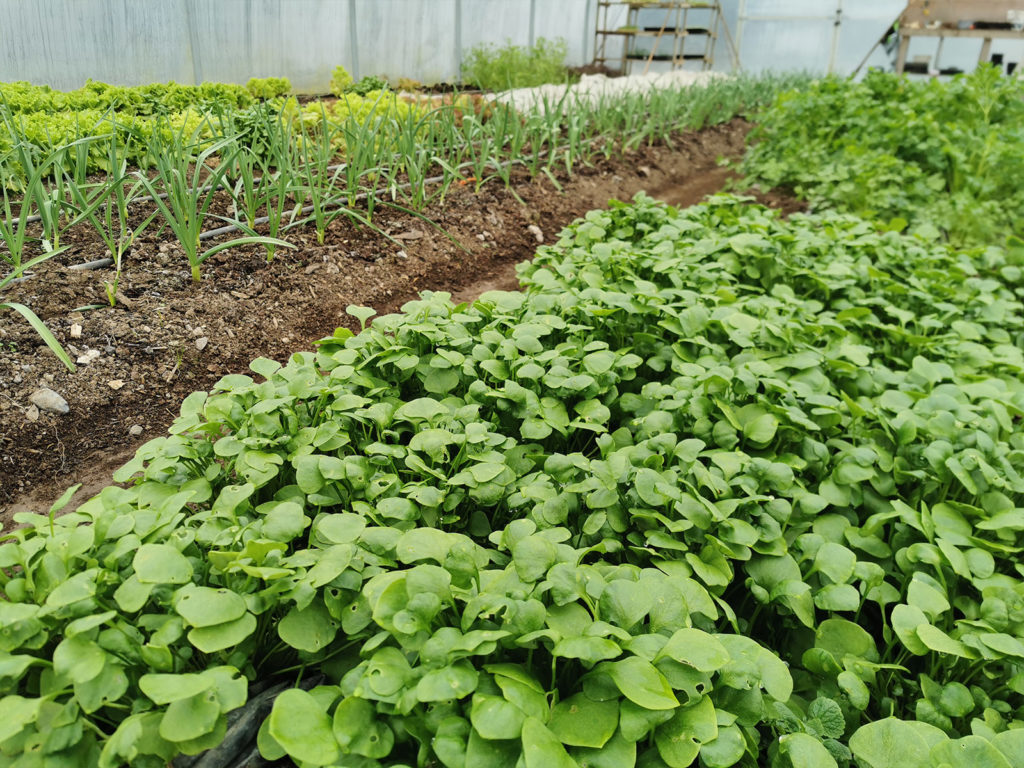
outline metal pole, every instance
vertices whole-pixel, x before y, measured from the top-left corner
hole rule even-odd
[[[588,41],[590,37],[590,16],[592,4],[592,0],[586,0],[585,5],[585,12],[583,30],[582,59],[582,64],[585,65],[593,60],[588,56]],[[596,56],[596,31],[595,34],[595,47],[594,56]]]
[[[358,45],[358,36],[356,23],[356,0],[349,0],[349,15],[350,45],[352,61],[352,69],[351,73],[354,80],[360,80]]]
[[[530,0],[529,15],[529,47],[533,48],[535,44],[535,33],[536,11],[536,0]]]
[[[838,46],[842,19],[842,0],[837,0],[837,5],[833,31],[830,59],[828,69],[829,74],[834,73],[838,50]]]
[[[454,38],[457,73],[458,80],[461,85],[463,77],[462,66],[463,57],[462,34],[462,0],[455,0],[455,21]]]
[[[739,63],[737,69],[742,71],[742,42],[745,23],[747,15],[746,11],[747,7],[747,0],[739,0],[737,23],[737,32],[735,38],[735,46],[737,59]]]
[[[737,45],[737,41],[733,40],[728,23],[719,5],[718,17],[725,34],[728,45],[730,50],[732,66],[735,71],[740,71],[741,65]]]
[[[193,7],[193,0],[186,0],[183,4],[185,15],[185,22],[189,38],[189,58],[192,64],[193,84],[198,86],[203,82],[202,78],[201,47],[198,40],[198,32],[196,24],[195,11]]]

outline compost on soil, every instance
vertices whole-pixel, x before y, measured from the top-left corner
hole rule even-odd
[[[321,246],[311,230],[290,232],[287,239],[298,249],[280,252],[268,263],[261,245],[244,246],[222,252],[205,264],[201,281],[195,284],[175,241],[165,234],[141,240],[126,259],[116,306],[110,307],[103,292],[108,270],[71,270],[67,267],[103,258],[103,248],[84,227],[68,233],[69,250],[37,267],[32,278],[9,287],[4,299],[30,305],[79,364],[76,373],[68,372],[27,324],[11,319],[0,327],[0,521],[8,526],[17,511],[45,512],[69,484],[83,484],[70,507],[100,490],[143,442],[166,432],[183,398],[192,391],[209,389],[223,375],[247,371],[250,360],[262,356],[282,361],[341,327],[356,323],[344,310],[351,304],[373,307],[380,315],[393,312],[425,290],[450,292],[456,300],[469,301],[488,290],[516,290],[514,264],[529,258],[540,244],[553,242],[565,224],[612,199],[628,199],[641,190],[674,205],[688,206],[723,188],[731,173],[718,161],[741,156],[749,124],[738,120],[678,137],[671,146],[649,147],[556,177],[561,191],[549,180],[514,176],[511,190],[494,182],[475,193],[471,185],[454,188],[444,201],[418,216],[380,206],[372,223],[391,238],[342,218],[335,220]],[[41,390],[51,390],[67,403],[67,413],[39,409],[30,398]]]

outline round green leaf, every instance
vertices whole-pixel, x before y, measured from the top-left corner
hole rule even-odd
[[[557,738],[541,721],[533,717],[527,717],[524,723],[522,732],[523,755],[526,768],[578,768],[577,763],[571,758]]]
[[[840,688],[847,696],[852,706],[861,711],[865,710],[870,702],[870,692],[864,681],[852,672],[848,671],[842,671],[837,678],[837,682]]]
[[[704,672],[715,672],[730,661],[729,653],[722,644],[713,636],[701,630],[693,628],[683,628],[675,632],[659,653],[659,657],[668,657]]]
[[[666,679],[652,664],[638,657],[633,656],[617,662],[604,662],[597,667],[597,671],[608,674],[622,693],[629,699],[644,708],[654,710],[674,709],[680,705]]]
[[[312,766],[324,766],[337,762],[339,755],[338,743],[333,733],[331,721],[322,707],[311,694],[300,689],[290,689],[279,695],[276,699],[268,719],[268,734],[290,757]]]
[[[833,618],[821,622],[818,626],[815,636],[815,647],[824,649],[830,652],[835,658],[840,660],[847,655],[874,661],[878,661],[878,655],[874,640],[868,632],[858,625],[845,619]]]
[[[160,722],[159,731],[161,737],[172,742],[178,742],[196,739],[214,730],[221,715],[221,707],[214,691],[205,691],[183,699],[175,700],[169,705]]]
[[[992,739],[992,743],[1007,759],[1011,765],[1018,766],[1024,765],[1024,729],[1014,729],[997,733]]]
[[[938,706],[943,713],[950,717],[963,717],[970,713],[975,707],[974,699],[969,689],[960,682],[950,682],[943,686],[942,691],[939,697]]]
[[[370,702],[353,697],[349,697],[340,702],[335,711],[332,723],[332,731],[342,752],[346,754],[354,754],[373,759],[379,759],[389,756],[394,744],[394,736],[390,728],[377,720],[374,708]]]
[[[427,672],[420,680],[416,688],[417,699],[422,702],[441,701],[463,698],[473,692],[476,688],[478,680],[478,673],[471,663],[465,660],[461,660],[449,666],[444,668]]]
[[[335,513],[333,514],[326,514],[318,518],[314,525],[314,530],[317,537],[331,544],[344,544],[356,541],[366,527],[366,518],[361,515],[350,513]]]
[[[916,655],[924,655],[929,652],[929,648],[917,634],[916,630],[920,626],[929,624],[927,616],[918,608],[904,604],[894,606],[891,617],[891,623],[894,631],[908,651]]]
[[[966,658],[970,658],[973,654],[963,643],[951,637],[940,629],[930,624],[921,624],[915,630],[918,637],[926,647],[934,651],[945,654]]]
[[[817,607],[823,610],[842,611],[856,611],[860,605],[860,595],[856,588],[849,584],[830,584],[817,591],[814,595],[814,602]]]
[[[568,752],[581,768],[634,768],[636,761],[636,743],[625,738],[621,731],[617,731],[601,749],[578,747],[571,747]]]
[[[212,687],[215,682],[214,678],[198,674],[145,674],[139,680],[139,686],[143,693],[158,705],[165,705],[181,699],[192,697]]]
[[[520,737],[525,719],[525,714],[516,706],[502,697],[479,694],[474,695],[470,716],[471,723],[476,731],[486,739],[514,739]]]
[[[601,748],[611,737],[617,728],[619,713],[619,702],[615,700],[607,701],[593,701],[583,693],[578,693],[559,703],[553,708],[548,728],[563,744],[584,747]]]
[[[653,607],[653,597],[647,585],[623,579],[616,579],[608,584],[602,592],[599,601],[599,611],[602,619],[624,629],[629,629],[641,621]]]
[[[55,648],[53,655],[54,671],[58,674],[66,677],[74,683],[83,683],[99,675],[106,662],[107,654],[98,644],[80,635],[66,638]]]
[[[861,726],[850,738],[849,747],[859,762],[867,768],[930,768],[929,758],[930,746],[922,736],[920,731],[906,722],[890,717]],[[944,740],[946,735],[935,729],[940,734]]]
[[[833,542],[825,542],[819,549],[815,558],[815,568],[829,577],[834,584],[843,584],[849,581],[853,575],[856,564],[856,556],[851,550],[840,544]]]
[[[669,721],[659,726],[655,731],[655,742],[662,759],[672,768],[688,768],[697,757],[703,744],[713,741],[718,735],[717,719],[714,706],[708,696],[704,696],[695,704],[679,708]]]
[[[743,757],[747,750],[747,742],[740,727],[736,725],[731,725],[726,727],[719,727],[717,737],[712,740],[701,745],[699,754],[702,763],[709,768],[730,768],[738,763]]]
[[[192,579],[193,568],[188,559],[175,548],[166,544],[143,544],[138,549],[133,559],[133,566],[136,577],[140,583],[163,584],[186,584]]]
[[[226,589],[217,589],[189,585],[179,590],[175,610],[186,622],[194,627],[206,627],[220,625],[240,619],[246,612],[245,600],[238,594]]]
[[[288,542],[301,535],[309,523],[309,519],[303,512],[303,508],[297,503],[290,501],[284,501],[275,503],[273,508],[266,512],[262,525],[262,530],[264,537],[279,542]]]
[[[188,635],[189,641],[197,648],[205,653],[212,653],[236,646],[248,637],[255,631],[257,624],[256,618],[250,613],[244,613],[241,618],[222,624],[193,628]]]
[[[409,564],[422,560],[431,559],[443,564],[454,543],[458,538],[447,533],[433,528],[414,528],[401,535],[396,544],[396,552],[400,561]]]
[[[127,691],[129,682],[123,666],[116,662],[108,660],[99,675],[87,681],[74,684],[75,698],[85,713],[93,713],[110,703],[118,700]]]
[[[970,735],[959,739],[942,741],[934,746],[931,751],[931,761],[933,765],[949,766],[949,768],[1019,768],[1019,766],[1013,766],[999,750],[991,743],[982,737],[974,735]]]
[[[39,698],[27,698],[17,695],[8,695],[0,699],[0,741],[4,741],[20,733],[24,727],[35,720],[43,700]]]
[[[579,659],[590,664],[595,664],[600,661],[616,658],[622,653],[620,646],[613,641],[607,638],[587,636],[579,636],[561,639],[554,646],[552,653],[555,657],[574,658]]]
[[[787,756],[793,768],[839,768],[834,758],[820,741],[812,736],[804,733],[793,733],[782,736],[779,741],[780,753]]]
[[[322,600],[317,598],[303,610],[293,606],[278,625],[278,633],[282,640],[292,647],[310,653],[316,653],[333,641],[337,633],[339,622],[331,616]]]

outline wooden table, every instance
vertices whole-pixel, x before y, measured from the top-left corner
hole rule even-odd
[[[1007,39],[1024,40],[1024,31],[1017,31],[1009,29],[963,29],[943,27],[933,28],[907,28],[901,25],[899,31],[899,47],[896,65],[896,74],[903,74],[911,37],[928,37],[939,38],[940,52],[942,41],[946,38],[974,38],[983,40],[978,63],[984,63],[989,59],[993,39]],[[937,54],[934,68],[938,68]]]

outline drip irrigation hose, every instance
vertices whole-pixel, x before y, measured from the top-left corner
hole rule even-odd
[[[108,257],[84,263],[72,265],[66,268],[69,270],[76,271],[94,270],[112,265],[114,262],[113,258]]]

